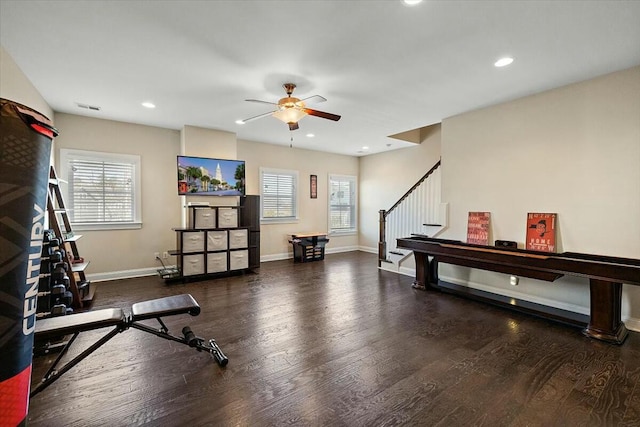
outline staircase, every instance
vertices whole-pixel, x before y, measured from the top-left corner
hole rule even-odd
[[[378,249],[378,266],[383,269],[395,271],[399,271],[401,265],[404,260],[412,255],[411,251],[396,248],[396,238],[407,237],[411,235],[426,235],[433,238],[446,227],[447,213],[447,205],[441,202],[441,178],[440,161],[439,161],[388,210],[380,210],[380,231]]]

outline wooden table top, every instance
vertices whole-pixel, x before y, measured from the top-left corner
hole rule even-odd
[[[299,238],[316,237],[320,237],[325,236],[328,234],[325,232],[308,232],[306,233],[298,233],[292,234],[293,239],[294,238]]]

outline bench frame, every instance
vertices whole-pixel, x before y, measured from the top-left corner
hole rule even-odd
[[[31,391],[30,398],[41,392],[76,365],[118,334],[130,328],[136,329],[153,334],[161,338],[177,342],[211,354],[218,364],[223,367],[228,363],[228,359],[224,354],[214,339],[210,339],[206,345],[204,339],[196,336],[187,325],[182,330],[182,337],[172,335],[163,321],[163,317],[187,313],[193,316],[200,314],[200,307],[194,298],[189,294],[184,294],[156,299],[134,304],[131,309],[131,315],[126,316],[121,308],[111,309],[105,309],[59,317],[38,320],[36,323],[35,338],[49,338],[71,334],[72,336],[62,349],[59,355],[45,374],[40,384]],[[113,326],[113,329],[86,349],[58,369],[58,365],[80,333],[86,331]],[[157,329],[139,322],[149,319],[156,319],[161,327]]]

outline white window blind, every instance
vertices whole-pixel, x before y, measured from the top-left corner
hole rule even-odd
[[[356,207],[357,201],[356,176],[349,176],[329,175],[329,234],[350,233],[355,233],[357,230],[357,214]]]
[[[60,176],[68,181],[67,195],[65,199],[69,214],[69,218],[74,227],[85,225],[89,228],[130,228],[125,225],[135,225],[140,223],[139,206],[140,195],[139,188],[139,156],[122,155],[74,150],[61,150],[61,162],[65,172]],[[101,227],[109,224],[112,227]]]
[[[297,215],[297,187],[298,173],[295,171],[291,171],[268,169],[261,169],[261,218],[264,220],[275,220],[296,219]]]

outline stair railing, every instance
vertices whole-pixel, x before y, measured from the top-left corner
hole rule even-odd
[[[440,160],[421,178],[389,209],[379,211],[379,232],[378,255],[378,266],[380,267],[382,262],[387,260],[387,242],[394,243],[396,238],[409,236],[416,233],[426,225],[434,225],[439,222],[441,194],[440,168],[441,162]]]

